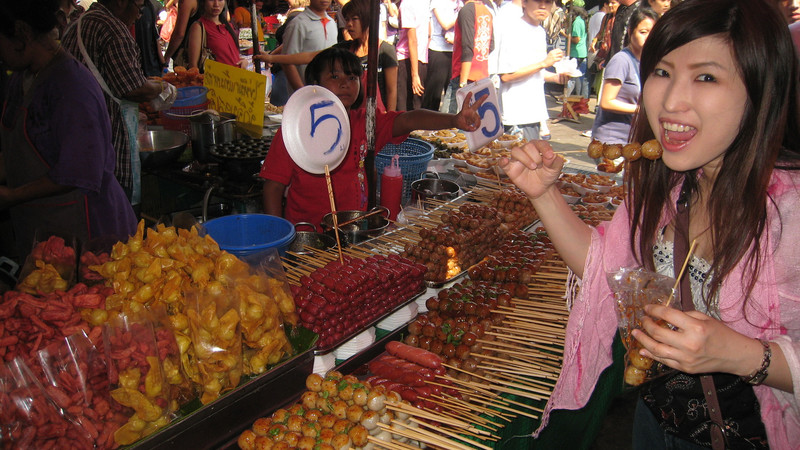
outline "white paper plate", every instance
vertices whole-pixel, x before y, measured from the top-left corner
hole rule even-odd
[[[309,85],[295,91],[286,104],[283,113],[286,124],[282,127],[283,138],[288,152],[293,161],[305,171],[316,174],[323,174],[326,164],[331,172],[345,159],[349,145],[350,133],[349,117],[344,106],[335,94],[321,86]]]

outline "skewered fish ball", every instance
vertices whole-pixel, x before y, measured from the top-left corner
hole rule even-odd
[[[622,156],[622,146],[618,144],[609,144],[604,147],[603,152],[603,156],[608,159],[614,160]]]
[[[592,140],[588,147],[587,151],[590,158],[599,158],[603,156],[604,144],[596,140]]]
[[[635,161],[641,158],[642,154],[641,145],[638,143],[630,143],[623,146],[622,155],[626,160],[631,161]]]
[[[651,368],[654,361],[650,358],[643,356],[638,352],[639,348],[635,348],[628,352],[628,357],[632,365],[637,368],[643,370],[647,370]]]
[[[624,381],[629,385],[633,386],[637,386],[643,384],[645,380],[647,372],[632,365],[631,365],[626,368],[624,375]]]
[[[658,159],[662,156],[663,150],[660,144],[655,138],[646,142],[641,146],[642,154],[645,158],[652,160]]]

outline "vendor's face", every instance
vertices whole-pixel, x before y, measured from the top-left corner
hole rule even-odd
[[[358,75],[349,75],[344,72],[340,63],[336,61],[329,71],[321,73],[320,84],[335,94],[342,102],[344,106],[348,109],[355,103],[358,98],[360,87],[360,81]]]
[[[346,18],[346,29],[352,39],[357,40],[362,37],[363,31],[360,17],[357,15]]]
[[[205,0],[204,7],[205,15],[212,17],[218,17],[222,12],[225,6],[225,0]]]
[[[725,152],[738,134],[748,99],[745,87],[729,42],[717,36],[707,36],[693,41],[674,50],[663,57],[649,76],[643,88],[642,100],[652,129],[663,148],[663,161],[670,169],[681,172],[703,167],[705,176],[714,178],[720,167]]]
[[[119,19],[128,26],[132,26],[141,15],[146,0],[128,0],[125,5],[122,9],[121,15]]]
[[[8,37],[1,33],[0,34],[0,60],[9,69],[16,71],[23,70],[28,67],[29,63],[25,57],[25,44],[18,39]]]

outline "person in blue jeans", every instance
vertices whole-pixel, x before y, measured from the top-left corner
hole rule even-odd
[[[588,38],[587,26],[588,18],[588,14],[584,8],[584,0],[575,0],[570,10],[572,18],[572,25],[570,37],[570,48],[569,57],[577,59],[578,65],[578,70],[583,74],[579,77],[573,78],[568,82],[567,93],[567,97],[571,96],[573,92],[583,98],[588,98],[589,94],[589,86],[587,74]]]

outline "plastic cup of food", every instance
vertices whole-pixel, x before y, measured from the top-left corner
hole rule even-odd
[[[638,386],[675,370],[661,363],[640,355],[641,345],[631,334],[633,330],[642,328],[642,320],[645,316],[644,307],[649,304],[658,304],[680,308],[679,292],[673,288],[675,284],[675,279],[642,269],[621,268],[606,275],[609,285],[613,292],[617,307],[617,313],[620,335],[626,350],[624,380],[626,385]],[[662,326],[673,328],[668,324],[663,322]]]

